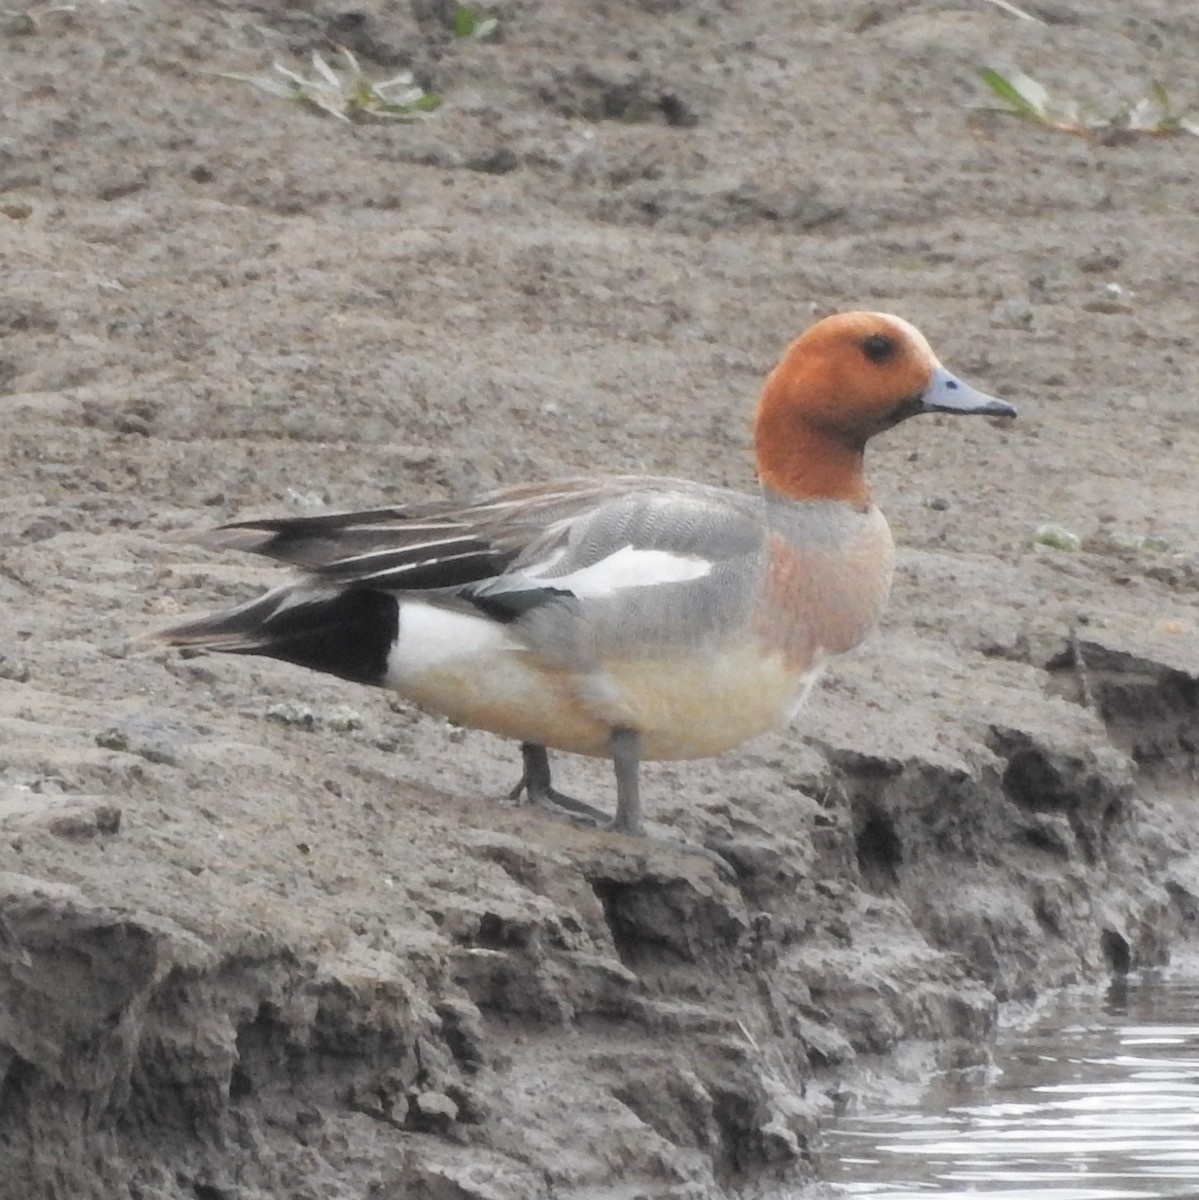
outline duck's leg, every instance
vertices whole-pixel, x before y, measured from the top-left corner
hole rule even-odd
[[[546,809],[563,811],[571,815],[584,817],[598,823],[607,823],[609,819],[607,814],[592,806],[554,789],[551,782],[551,772],[547,750],[543,745],[525,742],[521,744],[523,772],[520,780],[509,796],[509,800],[518,801],[523,793],[527,795],[530,803]]]
[[[635,730],[624,728],[615,728],[610,735],[610,745],[616,778],[617,792],[617,807],[612,826],[616,831],[635,836],[644,836],[645,832],[639,788],[640,738]]]
[[[616,728],[610,734],[610,747],[615,770],[617,789],[617,810],[610,827],[615,831],[633,836],[644,837],[647,841],[674,851],[708,859],[729,881],[736,881],[737,874],[731,863],[720,854],[703,846],[680,839],[665,838],[647,834],[642,813],[639,782],[640,752],[640,737],[634,729]]]

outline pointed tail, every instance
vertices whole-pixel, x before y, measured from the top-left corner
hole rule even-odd
[[[338,587],[316,582],[303,581],[279,587],[237,607],[155,633],[152,637],[176,645],[201,647],[221,652],[267,656],[364,684],[381,685],[386,680],[389,654],[398,636],[399,608],[395,595],[365,588]]]

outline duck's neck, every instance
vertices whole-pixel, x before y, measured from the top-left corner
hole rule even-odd
[[[840,439],[797,419],[793,409],[770,403],[767,395],[759,405],[755,418],[753,435],[759,480],[770,491],[792,500],[836,500],[866,509],[872,502],[864,471],[864,445]]]

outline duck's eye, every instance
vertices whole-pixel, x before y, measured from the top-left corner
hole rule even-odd
[[[864,338],[861,344],[863,352],[868,359],[875,363],[884,363],[893,357],[897,350],[897,345],[894,339],[883,334],[875,333]]]

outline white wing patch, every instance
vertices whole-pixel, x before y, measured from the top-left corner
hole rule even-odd
[[[704,577],[712,571],[712,560],[662,550],[640,549],[627,545],[595,563],[567,574],[545,579],[547,586],[565,588],[579,598],[594,598],[610,596],[624,589],[688,581]]]
[[[398,637],[389,654],[387,680],[388,685],[402,688],[406,682],[427,672],[473,664],[483,668],[494,655],[518,648],[504,627],[485,616],[449,610],[416,600],[406,600],[401,604]]]

